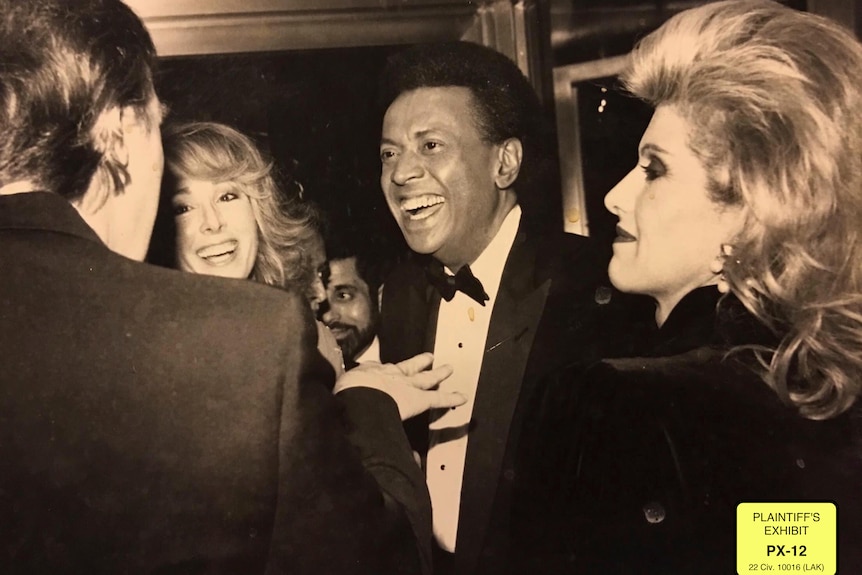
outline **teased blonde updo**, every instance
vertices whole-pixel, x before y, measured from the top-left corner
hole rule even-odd
[[[679,13],[637,45],[622,79],[628,91],[656,106],[672,105],[694,126],[688,144],[701,159],[711,178],[709,193],[717,204],[744,206],[748,220],[725,266],[725,275],[732,289],[749,310],[781,337],[777,349],[759,351],[765,381],[809,418],[820,419],[836,415],[849,408],[862,388],[862,295],[859,288],[862,257],[862,47],[849,32],[830,20],[784,7],[769,0],[733,0],[713,3]]]

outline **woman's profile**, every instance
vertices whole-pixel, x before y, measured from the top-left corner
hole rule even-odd
[[[637,357],[604,360],[583,374],[571,369],[550,379],[536,398],[523,444],[514,517],[524,569],[562,573],[734,573],[735,509],[743,501],[836,501],[840,518],[839,571],[859,572],[856,536],[862,531],[858,486],[862,476],[855,424],[862,376],[862,114],[862,48],[849,32],[823,18],[796,11],[769,0],[729,0],[683,11],[638,43],[620,80],[629,92],[654,106],[655,112],[637,151],[637,165],[606,195],[605,206],[620,219],[608,273],[617,290],[651,297],[656,308],[649,346]]]

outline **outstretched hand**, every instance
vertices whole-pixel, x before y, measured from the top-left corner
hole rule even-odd
[[[376,389],[387,393],[397,404],[401,419],[405,420],[431,409],[456,407],[465,403],[467,398],[457,393],[440,391],[437,386],[452,374],[452,369],[449,365],[429,369],[433,363],[433,354],[423,353],[396,364],[381,364],[373,362],[361,364],[347,372],[337,380],[334,391],[336,393],[354,387],[364,387]]]

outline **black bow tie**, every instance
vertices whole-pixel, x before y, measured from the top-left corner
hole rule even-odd
[[[426,267],[426,274],[430,283],[437,289],[443,299],[451,301],[457,291],[461,291],[483,306],[489,298],[481,283],[472,273],[468,265],[462,266],[454,276],[447,274],[440,263],[432,259]]]

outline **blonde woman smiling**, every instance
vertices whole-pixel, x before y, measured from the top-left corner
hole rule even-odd
[[[312,213],[299,202],[289,202],[282,198],[272,176],[272,165],[264,160],[256,146],[247,136],[226,125],[210,122],[192,122],[167,127],[163,136],[165,154],[164,207],[172,213],[175,230],[174,266],[184,271],[229,278],[248,279],[279,287],[291,287],[310,294],[317,280],[317,270],[312,267],[320,244]],[[339,373],[344,370],[340,350],[333,336],[323,324],[318,321],[319,349]]]

